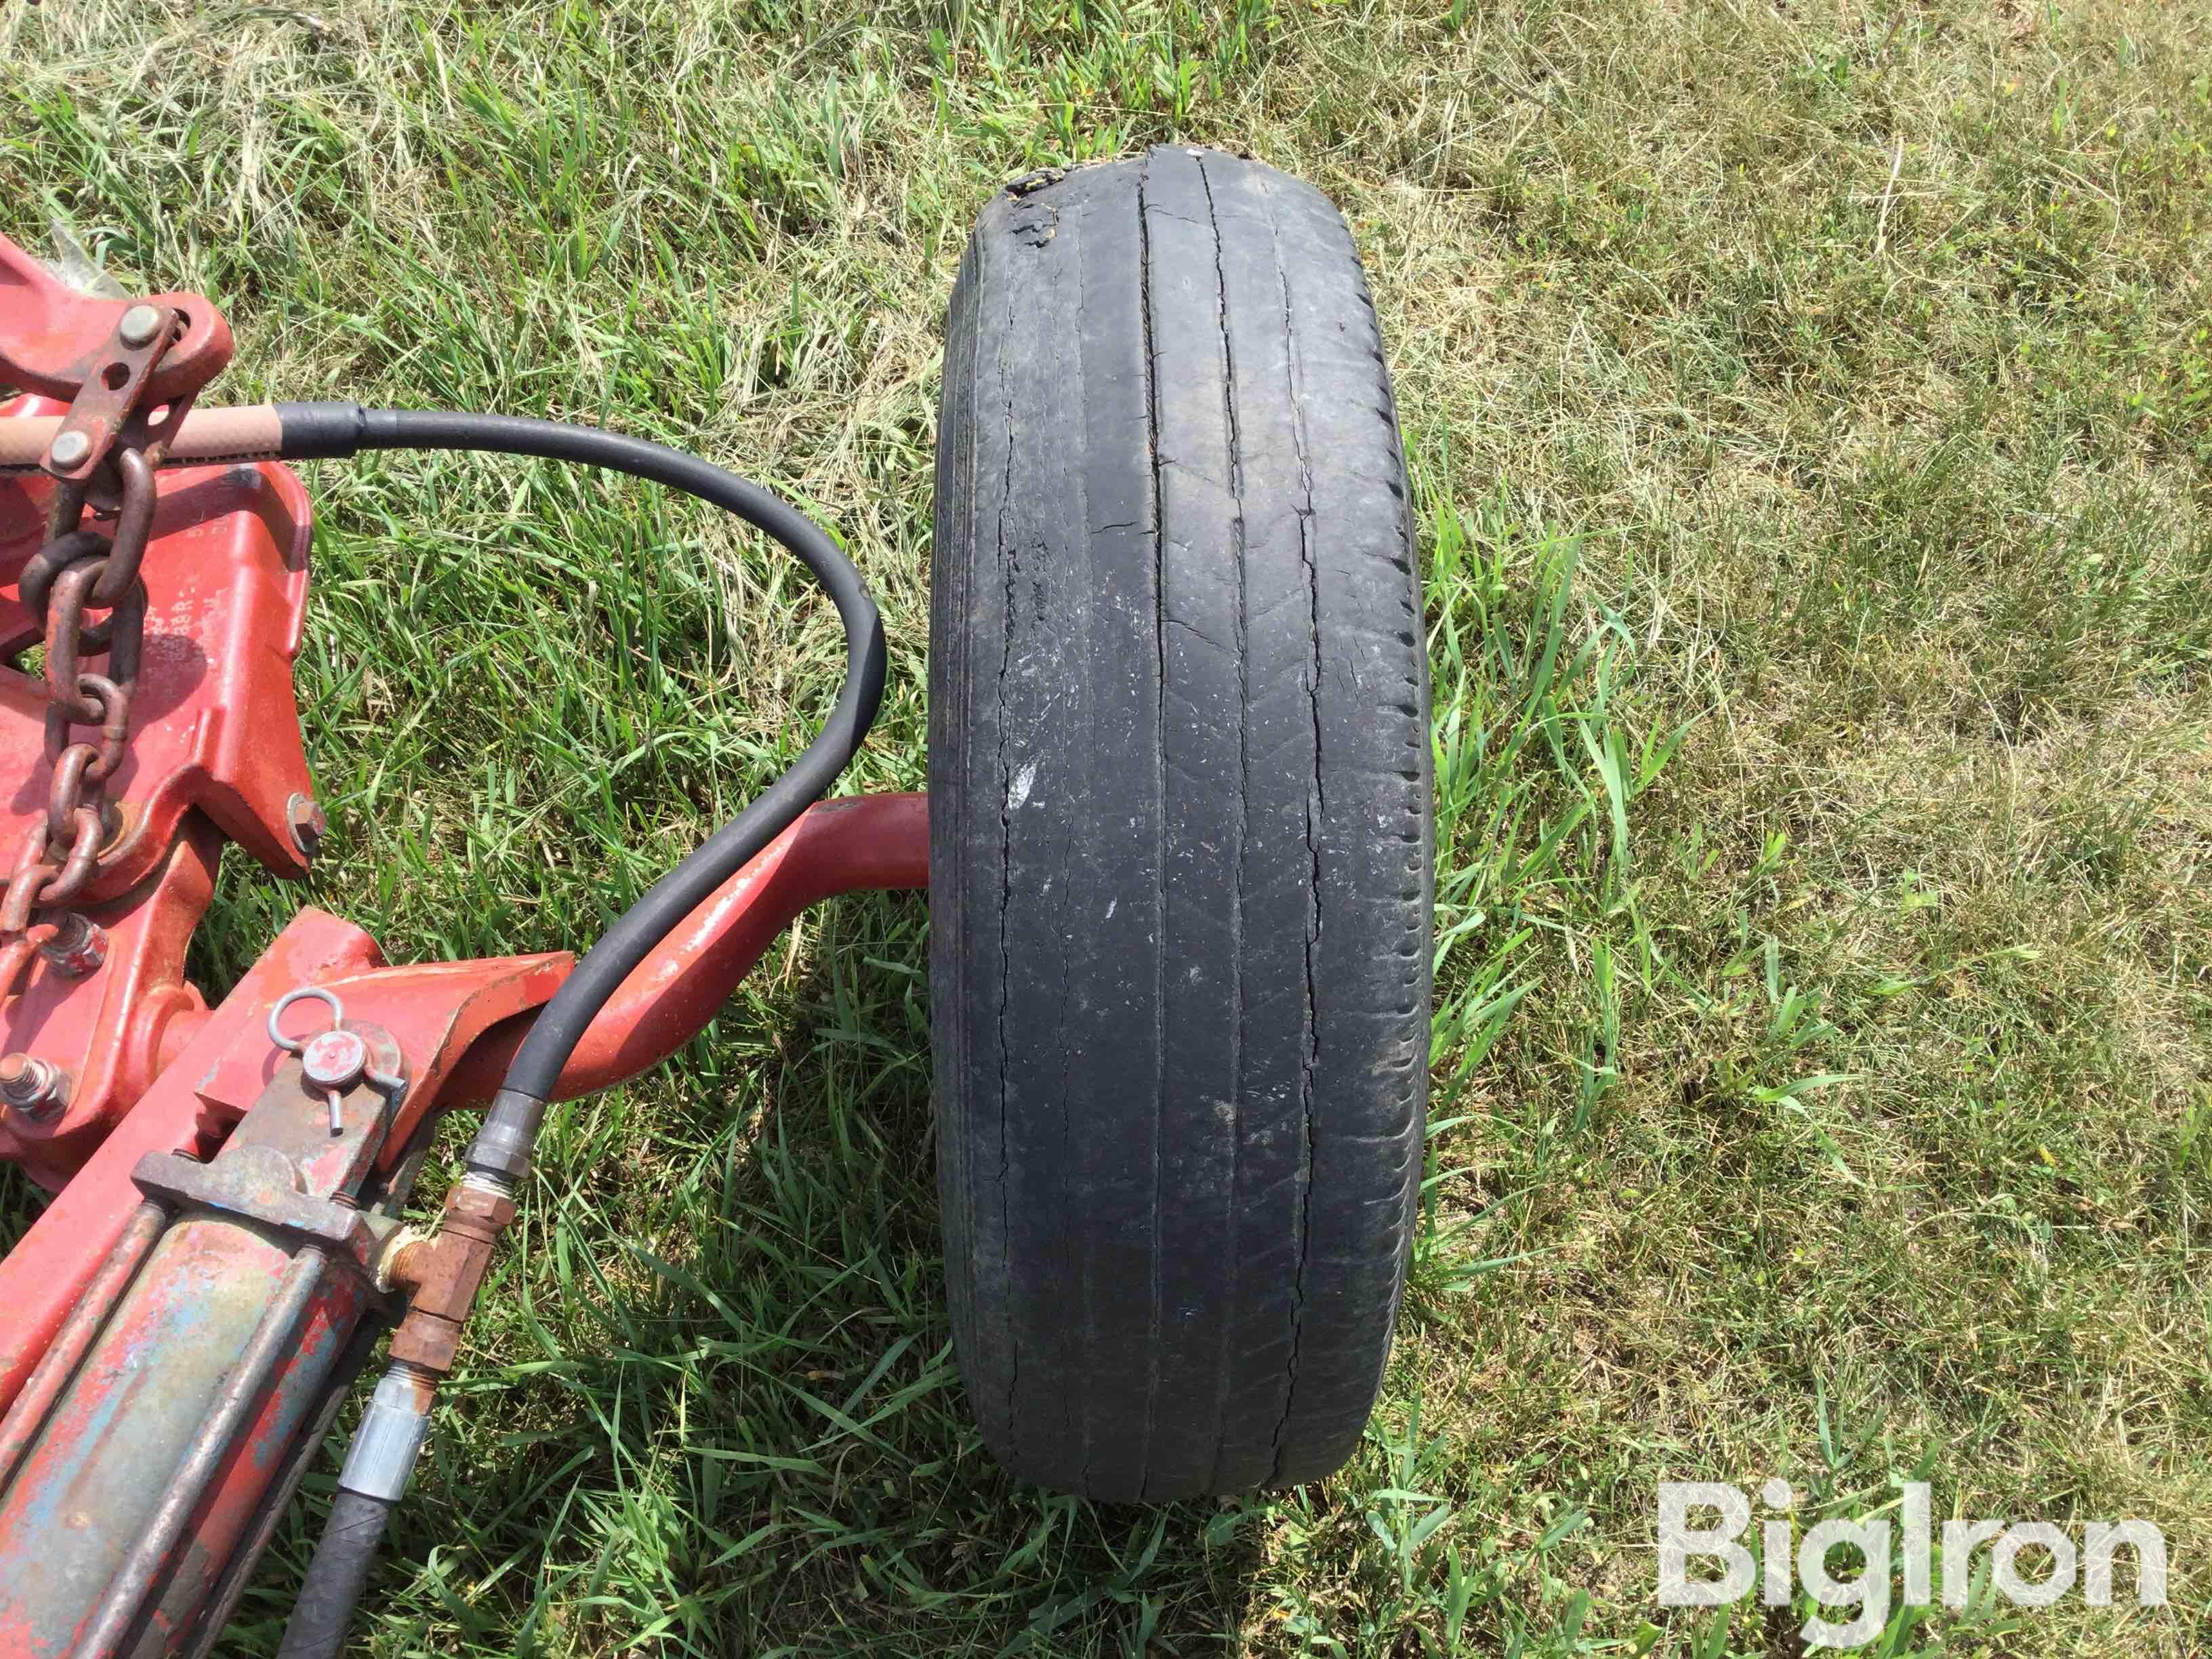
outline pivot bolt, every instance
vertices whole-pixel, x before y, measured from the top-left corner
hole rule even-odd
[[[40,955],[64,975],[71,978],[82,978],[97,970],[104,963],[110,944],[106,931],[77,911],[63,912],[57,923],[55,934],[40,945]]]
[[[338,996],[325,987],[305,986],[287,993],[270,1008],[266,1030],[274,1047],[301,1058],[303,1086],[311,1093],[321,1093],[329,1107],[329,1131],[334,1137],[344,1132],[343,1091],[363,1079],[395,1107],[408,1087],[404,1073],[386,1073],[374,1067],[364,1039],[343,1028],[344,1010]],[[333,1024],[312,1036],[295,1038],[284,1034],[281,1022],[289,1007],[304,1000],[319,1000],[328,1007]]]
[[[141,303],[132,306],[125,313],[118,325],[118,334],[124,344],[135,349],[144,347],[154,339],[161,324],[161,313],[154,306]]]
[[[91,453],[91,440],[82,430],[71,428],[64,430],[55,437],[51,447],[51,459],[53,465],[64,469],[72,469],[82,464]]]
[[[344,1133],[342,1089],[360,1075],[366,1065],[366,1047],[343,1030],[343,1009],[337,994],[324,988],[310,986],[295,989],[281,997],[270,1012],[266,1030],[274,1047],[301,1057],[303,1085],[323,1095],[328,1108],[329,1133],[335,1137]],[[304,1000],[321,1000],[329,1008],[333,1023],[328,1030],[310,1038],[289,1038],[282,1030],[282,1017],[290,1006]],[[321,1082],[309,1067],[308,1052],[319,1044],[324,1045],[320,1066],[331,1076],[344,1075],[346,1083]],[[352,1049],[328,1042],[331,1038],[352,1039]]]
[[[287,818],[295,847],[305,859],[313,860],[327,829],[327,819],[323,811],[313,799],[302,793],[295,793],[289,796],[287,805]]]
[[[0,1056],[0,1101],[33,1120],[46,1120],[57,1115],[66,1103],[70,1083],[64,1072],[49,1061],[17,1052]]]

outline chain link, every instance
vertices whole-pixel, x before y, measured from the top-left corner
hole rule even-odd
[[[136,449],[120,449],[114,457],[121,487],[112,535],[78,524],[85,494],[64,485],[46,545],[26,564],[18,586],[22,605],[45,623],[46,757],[52,770],[44,818],[32,826],[0,897],[0,998],[13,994],[41,939],[55,925],[37,916],[76,900],[97,872],[100,854],[122,824],[105,791],[126,754],[132,700],[141,663],[147,597],[140,573],[156,502],[153,465]],[[106,674],[84,669],[84,659],[106,653]],[[96,740],[76,733],[87,726],[99,728]],[[105,619],[88,621],[88,612],[105,610]]]

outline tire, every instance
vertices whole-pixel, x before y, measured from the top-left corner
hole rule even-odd
[[[955,1347],[983,1438],[1006,1467],[1039,1485],[1108,1500],[1158,1500],[1294,1484],[1329,1474],[1355,1449],[1380,1387],[1409,1252],[1423,1150],[1431,954],[1432,823],[1427,680],[1404,465],[1376,322],[1349,231],[1324,197],[1273,168],[1217,152],[1163,146],[1139,158],[1018,180],[981,212],[951,297],[938,456],[930,689],[932,975],[939,1164]]]

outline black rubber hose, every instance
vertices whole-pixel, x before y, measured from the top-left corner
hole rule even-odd
[[[565,1065],[596,1015],[635,968],[680,922],[826,792],[864,739],[881,702],[886,661],[879,616],[857,569],[823,530],[769,491],[717,466],[659,444],[592,428],[533,419],[460,413],[367,410],[351,403],[278,404],[285,459],[343,458],[363,449],[492,452],[578,463],[626,473],[690,494],[734,514],[799,556],[836,605],[847,635],[847,678],[824,726],[789,769],[659,881],[595,944],[532,1024],[468,1152],[468,1168],[509,1191],[526,1170],[544,1109]],[[366,1581],[393,1499],[364,1496],[341,1486],[279,1651],[279,1659],[334,1659]]]
[[[659,483],[720,507],[755,526],[799,557],[837,606],[848,641],[847,676],[835,706],[819,733],[790,769],[654,885],[592,947],[532,1025],[470,1152],[470,1167],[513,1182],[525,1170],[540,1118],[564,1066],[596,1014],[655,944],[827,791],[866,736],[880,703],[886,665],[880,619],[859,572],[823,531],[770,492],[718,466],[658,444],[592,428],[527,418],[458,413],[366,410],[353,404],[279,404],[286,459],[348,455],[362,449],[423,449],[506,453],[590,465]]]
[[[330,1659],[340,1651],[350,1617],[369,1577],[393,1502],[340,1488],[336,1493],[313,1560],[277,1651],[277,1659]]]

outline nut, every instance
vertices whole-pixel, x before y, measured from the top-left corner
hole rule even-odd
[[[327,830],[327,818],[319,804],[305,794],[295,793],[289,796],[287,805],[287,819],[295,847],[305,859],[313,860]]]
[[[110,945],[106,932],[80,913],[70,910],[59,915],[53,935],[40,946],[41,955],[59,973],[69,978],[82,978],[97,970],[104,963]]]
[[[20,1052],[0,1056],[0,1102],[37,1121],[56,1116],[65,1103],[70,1088],[67,1074],[51,1062]]]

